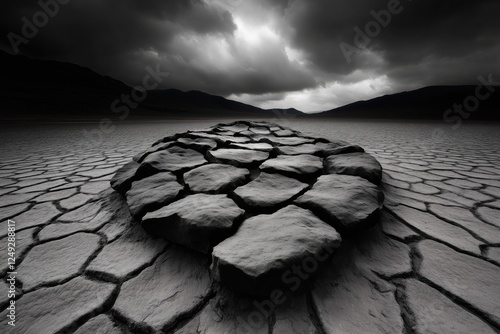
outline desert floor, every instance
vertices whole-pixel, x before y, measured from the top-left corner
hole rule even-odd
[[[264,333],[500,333],[500,128],[497,124],[467,123],[456,129],[443,122],[273,119],[269,120],[318,137],[344,140],[361,146],[376,157],[384,168],[383,187],[386,199],[380,224],[364,234],[343,243],[325,270],[317,274],[317,278],[304,284],[298,291],[286,293],[285,301],[272,310],[266,298],[254,298],[235,293],[211,281],[208,269],[210,258],[149,236],[130,218],[123,198],[111,190],[108,182],[118,168],[159,139],[175,133],[207,127],[226,120],[207,119],[148,122],[114,122],[109,133],[98,133],[99,125],[94,123],[38,124],[33,125],[5,124],[0,126],[0,276],[1,333]],[[8,325],[8,223],[8,218],[16,223],[16,327]]]

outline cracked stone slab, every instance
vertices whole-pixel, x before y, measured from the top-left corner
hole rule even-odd
[[[197,150],[205,152],[205,151],[213,149],[217,147],[217,144],[215,140],[203,138],[182,138],[182,137],[177,139],[177,142],[181,143],[195,150]]]
[[[94,182],[88,182],[84,184],[80,187],[80,191],[83,193],[87,194],[96,195],[100,193],[109,188],[109,181],[96,181]]]
[[[24,204],[29,201],[38,196],[42,193],[38,192],[36,193],[14,194],[10,194],[4,195],[2,196],[2,200],[0,202],[0,207],[6,207],[15,204]]]
[[[239,187],[234,191],[234,195],[247,206],[255,209],[264,208],[271,208],[284,203],[290,200],[308,187],[308,185],[295,179],[278,174],[261,173],[256,179],[246,185]]]
[[[420,235],[412,230],[395,217],[389,213],[385,210],[383,210],[381,216],[380,222],[383,230],[385,234],[395,237],[401,240],[406,240],[412,238],[416,238],[420,236]]]
[[[366,153],[346,153],[348,154],[332,155],[325,159],[325,167],[328,173],[333,174],[341,174],[357,176],[364,178],[377,185],[381,184],[382,174],[382,168],[379,162],[372,156]]]
[[[324,218],[328,223],[336,228],[341,233],[350,233],[371,227],[375,222],[380,209],[382,208],[383,198],[383,194],[379,188],[368,181],[362,178],[354,176],[330,174],[319,177],[313,188],[300,197],[295,201],[298,205],[306,207]]]
[[[177,179],[175,175],[169,172],[164,172],[133,182],[130,190],[126,193],[127,201],[131,214],[135,219],[140,220],[146,213],[154,211],[173,202],[180,194],[183,188],[177,181]]]
[[[33,201],[38,202],[48,202],[57,201],[68,198],[69,197],[77,193],[75,189],[69,189],[67,190],[53,191],[39,196],[33,199]]]
[[[412,267],[410,255],[411,250],[409,246],[401,242],[391,239],[384,234],[380,226],[376,226],[371,229],[359,237],[355,242],[355,253],[357,257],[355,261],[357,268],[364,269],[376,273],[382,277],[390,277],[407,275],[412,272]]]
[[[256,294],[265,294],[283,285],[282,278],[283,273],[294,265],[300,264],[308,259],[314,261],[319,253],[328,254],[340,245],[341,238],[337,231],[319,219],[310,211],[291,205],[271,215],[260,215],[250,218],[242,223],[235,235],[223,241],[215,247],[212,254],[213,262],[211,268],[214,277],[223,284],[237,290],[249,292]]]
[[[254,133],[259,134],[267,135],[271,134],[271,130],[270,132],[269,128],[260,126],[261,127],[255,126],[251,127],[250,126],[249,131],[250,131]]]
[[[0,220],[3,221],[13,218],[15,216],[20,214],[25,211],[30,207],[30,203],[25,203],[21,204],[13,205],[9,206],[0,208]]]
[[[409,307],[415,316],[416,326],[415,330],[419,333],[465,334],[472,333],[477,333],[492,334],[497,333],[479,318],[465,310],[446,297],[437,290],[425,284],[414,279],[410,279],[405,282],[405,290]]]
[[[144,329],[158,331],[170,328],[178,319],[184,317],[202,304],[204,299],[210,294],[210,278],[206,267],[207,259],[200,254],[177,247],[171,247],[158,258],[153,265],[145,269],[137,276],[123,283],[117,299],[113,307],[114,312],[131,325]]]
[[[310,316],[306,299],[306,293],[301,291],[295,295],[287,296],[283,304],[280,304],[275,311],[275,323],[273,329],[273,333],[286,333],[293,334],[316,333],[317,331]]]
[[[256,334],[267,334],[270,332],[269,325],[270,314],[265,314],[268,312],[260,312],[256,307],[254,303],[254,299],[247,296],[235,293],[227,289],[223,288],[209,302],[194,319],[190,321],[178,331],[174,332],[177,334],[211,334],[226,333],[245,334],[249,333]],[[278,330],[273,333],[280,333]]]
[[[262,163],[264,161],[269,158],[269,153],[261,151],[254,150],[240,149],[233,149],[227,148],[225,149],[221,149],[209,151],[207,154],[207,158],[212,162],[223,163],[228,163],[234,165],[238,167],[243,167]]]
[[[269,136],[261,136],[260,141],[269,143],[273,144],[293,146],[298,145],[310,143],[313,143],[315,140],[311,138],[306,138],[297,136],[289,137],[280,137],[271,135]]]
[[[110,277],[116,281],[120,281],[124,279],[141,268],[152,262],[165,248],[167,244],[165,240],[159,239],[154,239],[149,235],[139,226],[136,225],[115,241],[105,246],[99,254],[89,265],[86,270],[91,273],[106,277]]]
[[[500,247],[490,247],[488,251],[488,258],[500,264]]]
[[[130,188],[134,177],[140,164],[132,160],[119,169],[115,174],[111,180],[110,183],[113,189],[123,194],[127,192]]]
[[[237,136],[220,134],[215,133],[193,132],[189,132],[188,134],[195,137],[207,138],[212,139],[222,144],[227,143],[245,143],[250,142],[250,138],[241,136]]]
[[[274,148],[271,144],[267,143],[250,143],[242,144],[236,143],[238,144],[233,144],[229,147],[241,148],[244,149],[261,151],[268,152],[272,151]]]
[[[67,223],[53,223],[45,227],[38,233],[38,237],[40,241],[45,241],[53,239],[57,239],[73,234],[77,232],[94,232],[110,222],[113,216],[112,213],[103,210],[97,214],[94,218],[88,221],[81,222]]]
[[[207,162],[202,154],[194,150],[181,148],[181,147],[174,146],[165,150],[153,153],[146,157],[139,168],[136,174],[147,176],[162,172],[175,172],[187,170],[204,164]]]
[[[307,154],[312,155],[327,156],[333,154],[345,153],[358,152],[363,152],[364,150],[358,146],[354,146],[342,141],[338,141],[332,142],[321,139],[324,141],[315,143],[316,144],[309,143],[293,146],[286,146],[286,145],[278,147],[278,151],[282,154],[289,155],[294,155]]]
[[[75,334],[85,334],[89,333],[96,334],[124,334],[124,332],[111,320],[109,316],[101,314],[89,320],[76,331]]]
[[[93,197],[92,195],[81,194],[77,194],[69,198],[63,200],[59,202],[59,205],[64,209],[68,210],[72,210],[77,208],[85,204],[90,201]]]
[[[500,243],[500,227],[493,226],[485,223],[473,215],[471,211],[457,206],[449,207],[451,206],[445,206],[434,204],[429,205],[429,210],[435,215],[441,218],[458,224],[491,244]]]
[[[142,226],[152,235],[165,238],[170,241],[192,248],[205,253],[209,252],[213,246],[223,239],[228,236],[237,221],[244,213],[233,201],[225,195],[217,195],[195,194],[187,197],[162,208],[156,211],[146,214],[142,221]]]
[[[209,164],[204,166],[199,167],[184,174],[184,181],[192,191],[206,193],[216,193],[228,190],[232,190],[238,186],[242,185],[250,175],[250,171],[247,169],[235,167],[231,165],[217,164]]]
[[[94,234],[82,233],[78,233],[63,239],[52,241],[38,245],[32,248],[18,268],[18,277],[23,283],[23,290],[28,291],[41,285],[59,283],[78,274],[87,261],[100,247],[100,237]]]
[[[97,178],[112,174],[116,172],[116,168],[115,167],[111,167],[109,168],[96,168],[92,170],[81,172],[77,174],[83,176],[85,177],[96,178]]]
[[[422,261],[419,274],[444,290],[457,297],[462,299],[483,313],[499,326],[500,324],[500,305],[497,300],[500,300],[500,293],[498,276],[500,271],[499,267],[475,257],[457,252],[445,245],[430,240],[426,240],[418,243],[418,248],[422,256]]]
[[[403,322],[400,314],[401,310],[395,298],[395,287],[390,284],[383,282],[374,275],[370,276],[365,272],[361,272],[355,267],[356,259],[349,251],[342,251],[334,254],[334,258],[323,274],[318,279],[312,289],[312,299],[321,325],[327,334],[348,333],[371,333],[375,334],[396,333],[403,333]]]
[[[29,210],[11,219],[16,222],[16,230],[19,230],[47,224],[49,222],[56,217],[62,213],[51,203],[41,203],[34,206]],[[6,228],[4,231],[0,231],[0,235],[3,236],[7,234]]]
[[[391,208],[393,212],[411,226],[429,236],[447,243],[462,250],[477,254],[481,254],[479,246],[483,243],[474,237],[464,229],[451,224],[444,221],[431,214],[403,206],[395,206]]]
[[[161,151],[166,149],[169,148],[175,144],[175,142],[171,141],[161,141],[163,142],[156,143],[154,144],[145,151],[136,155],[132,158],[132,160],[138,163],[142,163],[146,157],[153,153]],[[171,140],[174,138],[169,138],[167,139]]]
[[[477,211],[478,215],[486,222],[495,226],[500,227],[500,210],[494,208],[486,207],[481,207],[477,209]]]
[[[77,209],[68,212],[64,214],[57,219],[58,222],[87,222],[91,220],[98,214],[101,209],[101,202],[91,202]]]
[[[264,162],[259,168],[267,172],[272,172],[301,175],[306,175],[315,174],[319,172],[323,169],[323,159],[312,155],[295,155],[294,156],[280,155],[273,159],[270,159]]]
[[[281,130],[274,132],[275,135],[281,137],[287,137],[294,136],[295,134],[294,132],[288,129],[284,130]]]
[[[66,181],[62,180],[57,180],[55,181],[50,181],[39,184],[33,186],[22,188],[21,189],[16,191],[14,194],[21,193],[28,193],[35,192],[46,191],[52,188],[62,185],[66,183]]]
[[[110,300],[115,288],[114,284],[93,281],[80,277],[78,277],[64,284],[53,287],[39,289],[23,296],[16,302],[16,306],[22,311],[23,316],[16,319],[16,325],[15,329],[17,333],[30,334],[70,332],[76,329],[77,322],[84,319],[101,310]],[[9,326],[5,320],[0,323],[0,332],[5,333],[12,333]],[[7,312],[3,311],[0,315],[1,319],[6,319]]]
[[[221,125],[220,127],[222,130],[236,132],[234,133],[241,132],[248,130],[249,126],[246,124],[240,123],[236,123],[232,125]]]

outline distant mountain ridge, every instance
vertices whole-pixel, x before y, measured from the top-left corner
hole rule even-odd
[[[0,51],[0,119],[92,119],[113,116],[112,109],[112,104],[124,94],[130,95],[132,88],[118,80],[97,73],[87,68],[78,65],[56,61],[32,59],[24,56],[13,56]],[[136,108],[131,108],[130,115],[139,117],[146,116],[160,117],[165,116],[179,116],[214,117],[238,115],[272,116],[274,112],[199,91],[182,92],[176,89],[147,91],[147,98]],[[296,114],[302,114],[299,110]]]
[[[468,119],[500,120],[500,86],[483,86],[480,92],[485,95],[487,92],[490,96],[482,101],[478,98],[474,99],[478,86],[468,85],[461,86],[430,86],[407,92],[398,93],[379,97],[365,101],[360,101],[314,115],[320,117],[334,117],[379,118],[410,119],[449,119],[458,115],[454,111],[456,105],[464,105],[465,101],[470,102],[479,101],[478,110],[473,110],[469,107],[470,111],[464,106],[463,110],[465,115],[469,114]],[[451,108],[452,112],[448,112]]]
[[[98,74],[90,69],[74,64],[48,60],[39,60],[21,56],[14,56],[0,51],[0,120],[77,120],[98,119],[115,116],[111,105],[124,94],[131,94],[132,88],[116,79]],[[305,114],[294,108],[265,110],[254,106],[198,91],[183,92],[177,89],[157,90],[147,91],[147,98],[129,111],[132,117],[242,117],[300,117],[410,119],[435,119],[452,121],[453,117],[463,117],[447,111],[456,104],[463,104],[467,98],[475,95],[477,86],[432,86],[412,91],[383,96],[365,101],[360,101],[334,109],[315,114]],[[485,100],[480,102],[478,110],[470,113],[467,119],[486,120],[500,120],[500,86],[489,87],[495,91]]]

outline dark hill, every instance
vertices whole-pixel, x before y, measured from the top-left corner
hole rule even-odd
[[[443,119],[446,111],[453,108],[455,104],[464,104],[465,99],[471,96],[475,96],[477,86],[432,86],[423,88],[418,90],[383,96],[366,101],[360,101],[315,115],[316,116],[367,118],[417,119]],[[470,113],[469,119],[484,120],[500,120],[500,86],[490,86],[488,87],[483,87],[480,92],[486,94],[488,88],[495,91],[486,100],[480,101],[479,108],[475,111]],[[447,114],[449,118],[458,114],[454,113]]]
[[[116,116],[113,112],[111,107],[114,101],[121,98],[122,94],[131,95],[132,88],[117,80],[107,76],[103,76],[85,67],[63,62],[32,59],[22,56],[13,56],[0,51],[0,119],[6,120],[21,119],[61,120],[96,119]],[[274,113],[253,106],[197,91],[184,92],[174,89],[148,91],[146,99],[135,108],[130,108],[130,117],[210,117],[231,116],[236,114],[244,116],[272,116]],[[118,105],[123,106],[123,102]]]

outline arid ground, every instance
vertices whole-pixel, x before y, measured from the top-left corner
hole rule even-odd
[[[500,132],[497,124],[467,123],[456,129],[443,122],[276,119],[272,121],[317,137],[344,140],[361,146],[376,157],[384,168],[382,187],[386,196],[381,222],[367,233],[342,244],[326,269],[296,292],[287,294],[284,302],[272,311],[264,299],[256,299],[235,293],[210,281],[208,268],[209,258],[161,240],[152,240],[130,217],[121,197],[110,189],[109,181],[118,168],[159,139],[172,134],[215,125],[213,120],[176,120],[156,122],[114,123],[108,133],[99,132],[99,125],[94,123],[34,124],[30,125],[2,124],[0,134],[0,252],[2,281],[0,285],[0,333],[13,333],[236,333],[500,333]],[[16,327],[8,326],[7,241],[7,218],[16,222]]]

